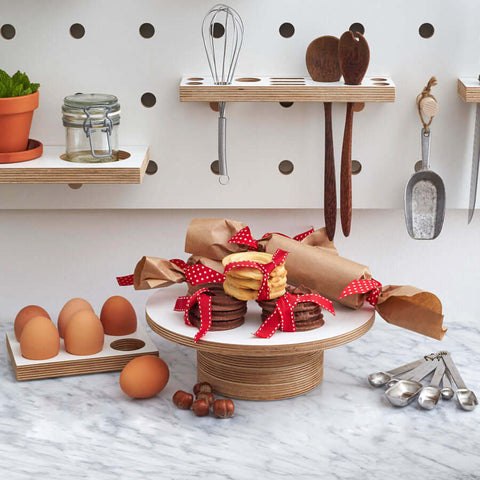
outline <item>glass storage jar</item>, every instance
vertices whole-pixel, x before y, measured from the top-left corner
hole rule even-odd
[[[93,163],[112,162],[118,160],[118,128],[120,121],[120,106],[116,96],[107,94],[86,94],[80,93],[65,97],[62,109],[63,115],[63,124],[66,129],[66,159],[73,162],[84,163]]]

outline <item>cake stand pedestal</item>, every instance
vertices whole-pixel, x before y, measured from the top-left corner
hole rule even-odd
[[[157,291],[147,300],[146,313],[147,322],[154,332],[171,341],[197,350],[197,360],[198,380],[209,382],[217,394],[239,399],[254,400],[275,400],[289,398],[303,394],[317,387],[322,381],[323,371],[324,350],[337,347],[355,340],[365,334],[374,323],[375,311],[369,304],[356,311],[336,304],[336,317],[324,311],[325,324],[320,328],[305,332],[277,332],[269,339],[261,339],[253,335],[261,323],[261,308],[254,302],[249,302],[245,322],[242,326],[232,330],[209,332],[196,344],[193,339],[198,329],[184,324],[183,312],[174,312],[173,307],[177,297],[185,294],[185,286],[174,286]]]

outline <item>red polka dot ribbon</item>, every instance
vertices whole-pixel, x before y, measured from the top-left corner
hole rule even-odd
[[[250,250],[258,250],[258,243],[252,236],[250,228],[247,225],[233,236],[231,238],[227,243],[233,243],[248,246]],[[297,241],[301,241],[315,231],[311,227],[310,229],[293,237],[292,238]],[[279,235],[289,238],[291,238],[287,235],[277,232],[273,232]],[[267,237],[273,233],[266,233],[262,238],[262,239]]]
[[[206,288],[200,289],[190,296],[182,296],[177,298],[174,310],[177,311],[183,311],[185,324],[192,326],[189,317],[189,310],[196,304],[198,304],[200,315],[200,329],[194,337],[194,342],[196,343],[208,332],[211,327],[212,321],[212,311],[211,307],[212,301],[210,291]]]
[[[262,274],[262,279],[261,286],[258,293],[257,300],[270,300],[270,288],[268,284],[268,280],[270,275],[275,268],[285,262],[285,260],[289,252],[279,249],[272,255],[272,261],[266,264],[262,264],[254,261],[244,261],[234,262],[227,264],[224,270],[224,274],[225,274],[232,270],[239,268],[253,268],[259,270]]]
[[[363,294],[368,293],[366,299],[371,305],[375,307],[378,302],[379,296],[381,292],[382,284],[374,279],[358,279],[353,281],[345,287],[339,298],[340,299],[346,296],[358,294]]]
[[[271,338],[276,331],[281,327],[282,331],[287,332],[296,332],[294,313],[294,308],[298,303],[307,302],[315,303],[335,316],[335,313],[332,302],[320,295],[316,294],[295,295],[288,292],[281,296],[276,303],[275,309],[271,315],[264,321],[260,327],[253,335],[263,338]]]
[[[116,277],[117,282],[119,286],[130,286],[134,285],[134,275],[132,274],[130,275]]]

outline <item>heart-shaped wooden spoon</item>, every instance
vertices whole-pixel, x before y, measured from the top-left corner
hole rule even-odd
[[[360,85],[368,67],[370,56],[368,43],[360,33],[354,33],[348,30],[340,37],[338,54],[341,69],[346,85]],[[345,236],[349,236],[351,225],[352,203],[351,166],[352,138],[354,103],[348,103],[347,108],[342,151],[341,166],[340,193],[340,202],[342,229]]]
[[[338,54],[339,48],[339,38],[332,36],[322,36],[311,42],[306,51],[306,66],[312,80],[320,82],[334,82],[339,81],[341,77],[341,73]],[[324,200],[324,215],[327,234],[329,239],[333,241],[336,225],[336,211],[337,207],[336,198],[336,187],[334,153],[331,111],[332,113],[332,106],[331,102],[324,102],[325,118],[325,145]]]

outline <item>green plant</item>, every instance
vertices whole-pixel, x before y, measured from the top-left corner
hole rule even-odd
[[[41,84],[35,83],[31,83],[27,74],[18,71],[11,77],[4,71],[0,69],[0,98],[18,97],[28,95],[36,92]]]

